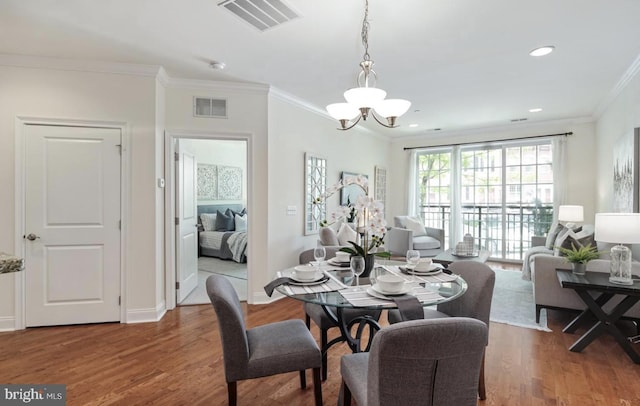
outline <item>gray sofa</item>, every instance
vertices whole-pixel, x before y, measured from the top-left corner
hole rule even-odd
[[[550,236],[533,236],[531,239],[531,248],[526,251],[523,259],[522,274],[522,278],[526,280],[532,280],[531,276],[534,271],[534,260],[539,256],[558,256],[556,247],[562,245],[564,236],[561,229],[554,230],[558,224],[554,224],[549,232]],[[593,240],[594,232],[594,225],[586,224],[580,227],[581,231],[579,236],[585,237],[595,243]],[[603,246],[598,243],[598,249],[599,251],[603,250]]]
[[[562,257],[550,255],[539,255],[534,258],[534,265],[532,268],[532,281],[534,285],[534,300],[536,308],[536,322],[539,322],[540,312],[543,308],[556,309],[584,310],[587,307],[574,290],[563,288],[558,280],[556,269],[571,269],[571,264]],[[598,259],[588,262],[586,271],[610,273],[610,260]],[[640,303],[636,303],[625,315],[625,318],[640,319]],[[604,308],[609,310],[623,299],[618,294],[608,302]],[[632,267],[632,273],[635,275],[640,275],[640,262],[633,262]]]
[[[408,216],[394,216],[394,227],[388,229],[386,237],[386,248],[392,255],[405,256],[408,250],[413,249],[420,251],[421,257],[433,257],[444,251],[445,244],[444,239],[444,230],[430,227],[424,227],[424,235],[414,235],[414,231],[408,228],[406,223]]]

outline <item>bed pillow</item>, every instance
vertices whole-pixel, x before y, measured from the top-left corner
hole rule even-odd
[[[213,231],[215,230],[216,220],[216,214],[214,213],[202,213],[200,216],[201,222],[205,231]]]
[[[226,215],[230,215],[231,217],[235,217],[235,215],[244,216],[242,215],[246,214],[246,208],[243,208],[241,212],[240,210],[239,212],[229,208],[227,208],[225,212]]]
[[[423,236],[427,235],[424,225],[421,220],[411,217],[407,217],[405,221],[405,227],[408,229],[413,231],[413,237]]]
[[[247,231],[247,218],[246,214],[241,216],[237,214],[234,217],[235,227],[235,231],[240,232],[240,231],[245,232]]]
[[[216,216],[215,231],[235,231],[235,220],[233,216],[224,214],[218,210]]]

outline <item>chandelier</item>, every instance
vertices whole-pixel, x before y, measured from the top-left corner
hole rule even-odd
[[[368,34],[369,30],[368,13],[368,0],[365,0],[365,10],[361,34],[364,51],[363,60],[360,64],[361,70],[356,78],[358,87],[352,88],[344,92],[345,103],[337,103],[331,104],[326,107],[328,114],[340,122],[340,130],[348,130],[354,127],[361,119],[366,121],[370,115],[380,124],[388,128],[397,128],[396,119],[406,113],[411,104],[409,101],[400,99],[385,99],[386,91],[376,87],[377,74],[372,68],[374,63],[370,58],[368,51]],[[386,119],[386,123],[379,119],[378,115]]]

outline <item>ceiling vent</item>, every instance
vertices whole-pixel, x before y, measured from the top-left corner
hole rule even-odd
[[[224,0],[217,5],[222,6],[261,31],[264,31],[299,17],[300,16],[281,0]]]
[[[222,118],[227,118],[227,99],[217,99],[198,97],[194,97],[194,101],[193,105],[195,117]]]

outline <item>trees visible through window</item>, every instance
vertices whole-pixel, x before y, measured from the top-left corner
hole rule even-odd
[[[462,234],[468,233],[474,236],[477,246],[490,250],[493,258],[510,259],[522,259],[523,252],[530,246],[531,235],[543,235],[551,224],[553,201],[553,175],[551,142],[546,140],[541,142],[512,143],[497,145],[467,146],[456,152],[452,149],[421,152],[417,154],[418,211],[425,220],[426,225],[445,229],[448,234],[455,231],[449,229],[452,204],[458,204],[462,218]],[[452,202],[452,188],[454,184],[459,184],[459,201]],[[459,162],[457,169],[451,167],[451,162]],[[454,153],[459,153],[459,159],[453,159]],[[459,176],[458,182],[454,182],[453,176]]]

